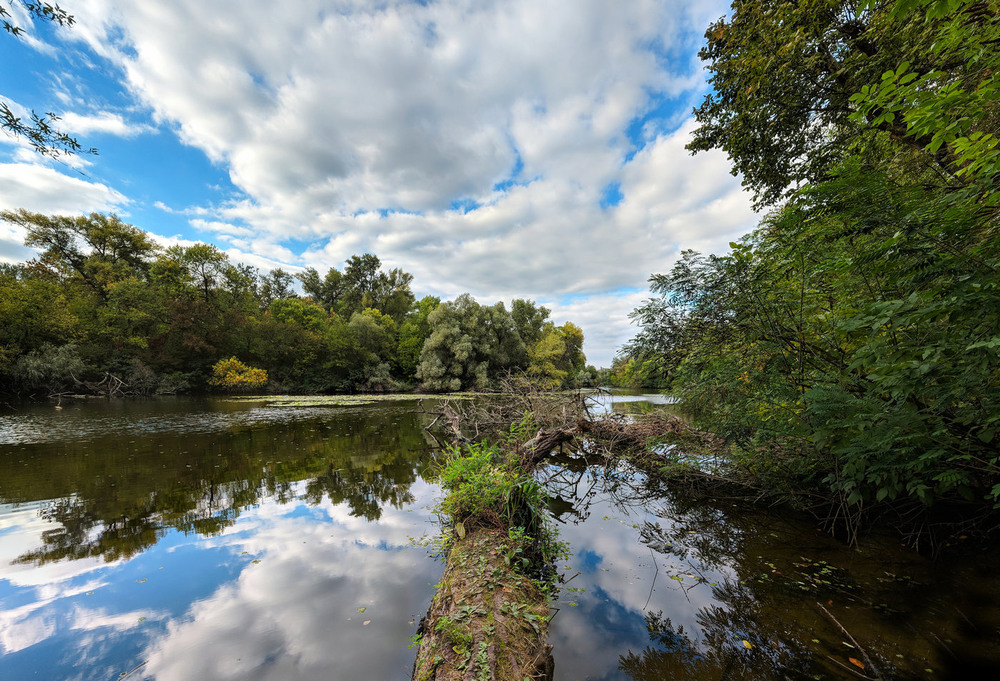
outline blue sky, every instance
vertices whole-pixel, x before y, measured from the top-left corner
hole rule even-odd
[[[223,1],[210,7],[194,0],[67,0],[61,3],[77,20],[69,29],[39,26],[20,16],[26,38],[1,37],[0,96],[16,111],[56,112],[64,129],[100,152],[54,161],[40,157],[19,140],[0,134],[0,207],[56,214],[111,210],[165,243],[205,241],[261,268],[340,267],[351,254],[367,252],[415,274],[415,292],[450,298],[467,291],[485,302],[525,296],[551,307],[555,321],[572,320],[584,328],[589,362],[608,366],[616,349],[632,335],[626,314],[644,298],[649,274],[666,270],[684,247],[717,253],[756,222],[748,199],[722,153],[691,155],[683,149],[693,125],[689,114],[707,90],[697,52],[706,26],[727,11],[726,2],[579,0],[441,0],[434,2],[380,0]],[[11,262],[31,257],[16,227],[1,225],[0,258]]]

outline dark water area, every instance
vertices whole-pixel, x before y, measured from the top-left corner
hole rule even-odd
[[[362,405],[270,405],[262,402],[178,399],[142,401],[85,401],[0,414],[0,681],[35,679],[362,680],[408,679],[415,654],[409,645],[444,568],[419,539],[439,530],[431,508],[440,493],[431,474],[436,451],[412,400]],[[848,548],[791,513],[750,511],[725,499],[694,504],[673,496],[626,467],[589,468],[570,453],[542,469],[559,533],[573,554],[558,566],[567,581],[557,598],[550,636],[558,681],[608,680],[859,679],[996,679],[1000,677],[1000,564],[996,552],[958,556],[934,563],[902,548],[890,537],[866,537],[858,549]],[[628,415],[673,407],[660,396],[618,395],[605,406]]]

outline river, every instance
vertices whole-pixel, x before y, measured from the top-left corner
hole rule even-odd
[[[0,680],[360,680],[408,680],[415,652],[409,644],[444,567],[426,541],[439,531],[432,508],[439,494],[432,473],[437,452],[412,399],[391,399],[370,404],[177,398],[142,401],[90,400],[38,405],[0,416]],[[686,679],[693,680],[871,678],[899,679],[993,678],[1000,660],[1000,561],[996,554],[970,554],[934,563],[902,548],[890,537],[869,536],[850,549],[789,512],[748,511],[742,504],[721,499],[694,504],[672,496],[627,467],[589,468],[569,454],[538,471],[550,490],[553,518],[572,555],[558,566],[566,581],[554,605],[551,633],[558,681]],[[619,396],[607,407],[631,411],[666,408],[659,397]]]

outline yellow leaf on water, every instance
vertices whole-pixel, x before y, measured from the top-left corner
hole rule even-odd
[[[851,657],[849,657],[849,662],[862,670],[865,669],[865,665],[859,660],[855,658]]]
[[[742,642],[744,646],[748,649],[752,649],[753,645],[748,641],[747,640],[743,640]]]

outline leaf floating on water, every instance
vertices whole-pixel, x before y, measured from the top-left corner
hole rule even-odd
[[[357,609],[359,613],[363,613],[366,611],[366,607],[361,607]]]
[[[146,617],[140,617],[138,621],[141,622],[146,620]]]
[[[851,657],[848,658],[848,659],[850,663],[861,669],[865,669],[865,665],[859,660],[855,658]]]
[[[745,648],[749,649],[753,649],[753,644],[746,640],[743,640],[742,642]]]
[[[363,622],[363,626],[368,626],[366,625],[370,624],[371,620],[366,620]]]
[[[250,562],[253,564],[258,564],[262,561],[260,559],[256,559]]]
[[[146,577],[141,579],[134,580],[138,583],[143,583],[147,581]]]

